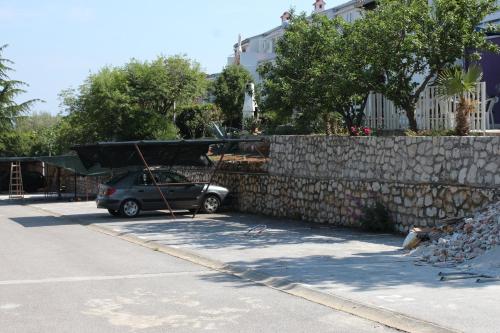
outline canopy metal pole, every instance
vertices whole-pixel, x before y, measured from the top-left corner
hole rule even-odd
[[[162,191],[160,187],[157,183],[148,164],[147,163],[140,149],[136,143],[135,142],[134,146],[137,152],[148,172],[154,184],[161,196],[166,206],[174,219],[176,218],[174,213],[171,208]]]
[[[208,183],[204,189],[203,189],[201,194],[200,197],[200,201],[197,208],[194,213],[192,218],[194,219],[198,213],[200,209],[203,202],[204,196],[208,191],[209,187],[212,183],[215,176],[215,175],[220,168],[220,167],[225,156],[226,150],[226,146],[225,144],[220,157],[220,158],[210,178]]]
[[[77,201],[77,175],[75,171],[74,176],[74,201]]]
[[[87,180],[88,176],[85,176],[84,178],[85,182],[84,187],[85,185],[85,193],[86,201],[89,201],[88,185],[88,184]]]
[[[56,177],[57,195],[57,196],[60,201],[62,197],[61,190],[61,168],[59,167],[57,167],[56,173]]]
[[[49,196],[50,190],[50,166],[51,165],[47,164],[46,175],[45,179],[46,185],[44,190],[45,198],[46,200]]]

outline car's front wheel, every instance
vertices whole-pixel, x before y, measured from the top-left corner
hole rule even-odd
[[[131,218],[138,216],[140,212],[140,207],[138,202],[132,199],[126,199],[122,204],[120,208],[120,214],[123,216]]]
[[[214,195],[207,195],[204,200],[202,206],[204,212],[207,213],[211,214],[217,212],[221,204],[221,202],[218,196]]]

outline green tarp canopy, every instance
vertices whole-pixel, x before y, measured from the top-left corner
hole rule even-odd
[[[86,145],[79,145],[71,148],[76,151],[78,156],[72,155],[33,157],[0,157],[0,163],[23,162],[44,162],[53,166],[62,168],[83,176],[97,176],[110,174],[113,169],[131,169],[145,166],[137,152],[135,146],[139,147],[147,163],[153,165],[170,166],[174,165],[185,166],[206,166],[212,164],[207,154],[211,145],[235,144],[242,142],[261,142],[263,139],[202,139],[200,140],[143,141],[117,142],[104,142]]]
[[[23,162],[44,162],[50,165],[68,170],[79,175],[86,176],[100,176],[110,174],[112,170],[98,167],[92,167],[87,169],[83,164],[78,156],[66,155],[62,156],[54,156],[32,157],[0,157],[0,163]]]
[[[113,142],[101,142],[96,144],[84,145],[79,145],[71,148],[76,151],[84,166],[89,167],[123,168],[134,166],[144,166],[141,156],[137,152],[137,147],[139,148],[147,164],[154,166],[207,166],[212,164],[207,155],[210,145],[236,144],[242,142],[261,142],[263,139],[200,139],[197,140],[145,141]]]

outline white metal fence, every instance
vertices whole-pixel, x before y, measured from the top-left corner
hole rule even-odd
[[[415,114],[419,130],[427,130],[450,129],[455,128],[455,120],[458,106],[459,96],[451,98],[445,98],[438,96],[438,87],[427,87],[421,95],[417,103]],[[370,94],[365,109],[365,126],[376,129],[393,130],[403,130],[408,128],[409,123],[405,111],[395,107],[392,101],[380,94]],[[471,116],[471,130],[485,130],[492,127],[491,120],[488,114],[487,105],[486,86],[486,82],[480,82],[473,93],[469,93],[466,97],[475,101],[475,111]]]

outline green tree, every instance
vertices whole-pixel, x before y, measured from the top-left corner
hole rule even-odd
[[[30,137],[27,133],[12,131],[14,130],[6,130],[8,131],[3,131],[0,137],[0,156],[4,157],[23,156],[28,156],[30,152],[31,144],[32,141]]]
[[[141,62],[135,59],[125,66],[128,84],[132,101],[144,109],[150,110],[157,114],[166,116],[170,114],[175,105],[188,105],[200,99],[205,93],[208,83],[206,79],[206,75],[202,72],[199,64],[182,56],[164,57],[162,56],[151,62]]]
[[[377,86],[376,90],[392,100],[396,106],[405,110],[412,130],[417,130],[415,112],[416,104],[420,95],[431,81],[445,68],[455,63],[458,59],[475,60],[479,58],[479,50],[498,51],[496,47],[488,41],[485,33],[477,28],[486,15],[495,12],[497,8],[495,0],[435,0],[431,2],[427,0],[381,0],[376,10],[366,12],[364,18],[355,22],[359,38],[364,41],[364,53],[369,56],[368,64],[380,74],[381,83]]]
[[[61,93],[61,98],[64,116],[63,120],[57,129],[58,137],[58,145],[61,149],[76,144],[105,141],[176,138],[177,130],[173,122],[174,105],[192,104],[204,95],[207,85],[205,75],[201,71],[198,64],[184,57],[176,56],[170,58],[160,57],[152,62],[142,62],[135,60],[121,67],[105,67],[95,74],[90,75],[77,91],[73,90],[66,90]]]
[[[47,112],[36,112],[31,112],[27,115],[19,116],[16,120],[16,130],[23,131],[35,131],[42,130],[46,128],[50,128],[56,126],[60,120],[60,116],[56,115],[52,115],[51,113]]]
[[[181,136],[185,139],[195,139],[210,136],[211,122],[219,122],[221,119],[221,111],[215,104],[198,104],[196,105],[192,105],[181,108],[180,112],[177,116],[175,122],[180,132]]]
[[[361,125],[363,118],[363,108],[374,81],[373,72],[367,64],[366,56],[356,30],[350,24],[339,18],[331,20],[322,15],[313,15],[312,20],[303,14],[292,19],[283,37],[278,43],[276,51],[277,55],[275,63],[268,63],[258,70],[264,78],[264,97],[263,109],[269,114],[275,112],[275,120],[287,123],[294,122],[300,132],[306,133],[315,132],[325,132],[331,135],[334,131],[335,114],[340,114],[347,128]]]
[[[19,103],[15,102],[16,97],[26,92],[22,87],[28,85],[21,81],[11,79],[8,74],[12,69],[13,62],[3,57],[2,55],[7,45],[0,46],[0,156],[24,156],[30,153],[31,134],[15,130],[16,125],[19,121],[19,117],[29,111],[33,104],[41,100],[34,99]]]
[[[19,116],[16,120],[15,134],[19,136],[23,152],[22,155],[35,156],[47,156],[59,153],[56,142],[56,128],[61,120],[59,116],[54,116],[47,112],[34,113],[24,116]]]
[[[211,91],[215,98],[215,104],[219,106],[222,112],[225,125],[230,127],[241,128],[242,122],[242,112],[247,84],[253,82],[253,79],[251,75],[246,69],[241,66],[235,65],[230,65],[225,68],[211,87]]]
[[[32,105],[40,100],[35,99],[26,101],[18,104],[15,100],[17,96],[26,92],[22,87],[28,85],[21,81],[10,79],[8,72],[13,70],[10,66],[14,63],[10,60],[2,57],[3,54],[7,45],[0,46],[0,131],[12,130],[16,117],[28,111]]]
[[[263,90],[264,102],[262,106],[266,113],[275,111],[278,122],[288,123],[293,122],[300,128],[298,133],[320,132],[324,130],[323,117],[333,107],[322,84],[325,76],[326,65],[325,56],[332,51],[334,41],[338,40],[339,32],[335,30],[334,25],[328,18],[315,15],[311,21],[303,14],[292,19],[284,35],[277,43],[275,63],[268,63],[258,69],[264,80]]]

